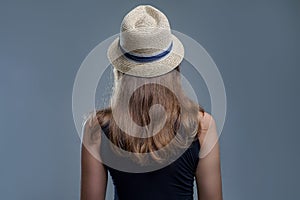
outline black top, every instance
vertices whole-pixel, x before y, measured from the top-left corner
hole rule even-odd
[[[115,200],[187,200],[193,200],[193,192],[195,173],[199,159],[200,144],[198,140],[195,140],[185,152],[176,160],[170,164],[160,169],[154,171],[138,173],[133,173],[121,171],[113,168],[106,165],[109,160],[118,159],[123,159],[119,157],[113,158],[111,152],[107,153],[109,147],[107,142],[101,142],[101,157],[104,162],[104,165],[111,175],[115,190]],[[104,133],[108,135],[108,124],[102,127]],[[105,157],[108,153],[110,157]]]

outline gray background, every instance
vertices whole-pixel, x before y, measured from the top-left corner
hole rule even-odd
[[[0,64],[1,68],[0,79],[0,126],[1,130],[0,147],[0,199],[45,200],[61,199],[66,200],[79,199],[80,163],[80,140],[75,129],[71,110],[73,81],[81,63],[88,53],[103,40],[118,32],[121,20],[126,13],[140,3],[149,3],[163,11],[168,17],[173,29],[184,33],[198,41],[209,53],[219,68],[226,87],[228,106],[227,119],[220,139],[224,200],[281,199],[300,199],[299,188],[299,173],[300,163],[297,144],[300,137],[298,129],[300,92],[299,76],[300,52],[299,44],[300,26],[300,0],[281,0],[179,1],[170,0],[158,1],[140,1],[128,0],[94,1],[60,0],[44,1],[2,0],[0,4]],[[189,69],[184,69],[194,87],[199,87],[197,95],[204,99],[202,104],[208,111],[210,106],[207,95],[200,80]],[[109,184],[108,196],[111,200],[112,188]]]

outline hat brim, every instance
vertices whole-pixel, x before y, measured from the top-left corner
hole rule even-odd
[[[175,68],[180,64],[184,57],[184,48],[181,42],[176,36],[172,35],[173,46],[170,52],[164,57],[154,61],[150,62],[138,62],[130,59],[123,55],[123,53],[119,46],[119,37],[115,39],[109,47],[107,53],[107,55],[113,67],[122,72],[130,75],[142,77],[150,77],[159,76],[165,74],[169,72]]]

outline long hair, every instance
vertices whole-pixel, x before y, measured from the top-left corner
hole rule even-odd
[[[186,149],[189,145],[191,140],[195,140],[200,132],[201,128],[199,117],[199,112],[204,113],[204,109],[199,105],[187,97],[182,89],[180,72],[180,68],[178,65],[175,69],[163,75],[149,78],[139,77],[128,75],[114,69],[114,86],[112,96],[110,102],[110,107],[96,111],[95,116],[96,120],[91,120],[95,123],[99,123],[102,127],[109,122],[109,138],[113,145],[112,146],[115,152],[122,154],[122,150],[135,153],[134,160],[142,164],[146,162],[143,155],[145,153],[149,153],[154,161],[160,162],[164,160],[169,156],[176,153],[173,148],[167,148],[158,154],[158,151],[169,144],[173,140],[174,147]],[[163,109],[152,109],[155,104],[161,105]],[[132,133],[138,133],[146,137],[138,137]],[[131,95],[130,92],[134,87],[137,87]],[[128,102],[124,100],[129,94]],[[154,133],[159,126],[158,133]],[[142,130],[137,127],[144,127]]]

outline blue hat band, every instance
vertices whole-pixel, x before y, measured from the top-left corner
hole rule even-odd
[[[168,48],[168,49],[156,55],[150,56],[140,56],[134,55],[130,53],[125,51],[125,49],[123,49],[121,45],[119,45],[121,50],[125,57],[126,57],[132,60],[139,62],[150,62],[158,60],[164,57],[170,53],[172,49],[173,45],[173,41]]]

